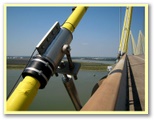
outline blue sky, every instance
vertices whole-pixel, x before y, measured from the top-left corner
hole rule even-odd
[[[125,7],[121,7],[121,17],[120,14],[120,7],[89,7],[73,34],[73,40],[71,43],[71,48],[72,48],[71,52],[72,56],[81,56],[104,57],[113,57],[117,56],[119,44],[119,40],[120,32],[123,26],[123,21],[125,13]],[[71,12],[72,7],[7,7],[7,55],[10,56],[30,56],[36,46],[42,38],[54,23],[57,21],[59,21],[61,25],[68,18],[72,11]],[[144,7],[134,7],[133,12],[131,29],[135,39],[137,41],[139,29],[144,33]],[[121,29],[119,29],[120,27],[121,25]]]

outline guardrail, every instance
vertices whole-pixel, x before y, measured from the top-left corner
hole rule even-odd
[[[124,55],[116,65],[106,78],[105,78],[100,86],[92,96],[83,107],[81,110],[82,111],[106,111],[123,110],[127,110],[129,109],[128,102],[129,104],[128,91],[128,86],[127,63],[127,55]]]

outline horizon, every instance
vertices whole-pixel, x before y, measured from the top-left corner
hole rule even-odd
[[[117,58],[112,56],[110,57],[109,57],[103,56],[105,57],[101,57],[97,56],[99,57],[95,56],[70,56],[73,58],[77,57],[82,58],[82,57],[87,58]],[[5,56],[8,57],[32,57],[30,56],[26,56],[23,55],[19,56]],[[66,56],[63,57],[66,58]],[[35,56],[35,55],[34,54],[34,56]]]

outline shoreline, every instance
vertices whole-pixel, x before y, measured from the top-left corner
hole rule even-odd
[[[111,64],[97,63],[82,62],[78,62],[81,63],[80,71],[81,70],[88,70],[103,71],[107,71],[107,66],[113,65]],[[7,69],[25,69],[23,68],[27,65],[19,64],[7,64]]]

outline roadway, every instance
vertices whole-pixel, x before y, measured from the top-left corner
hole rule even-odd
[[[145,109],[145,62],[144,55],[129,55],[128,57],[130,65],[131,66],[129,70],[130,70],[129,73],[131,75],[127,75],[130,76],[129,83],[129,85],[130,89],[129,87],[130,97],[129,99],[130,103],[130,110],[135,110],[140,111],[140,110],[144,111]],[[132,95],[131,93],[132,91]],[[129,68],[129,65],[128,66]]]
[[[108,75],[107,77],[101,80],[101,84],[98,85],[98,89],[95,92],[83,107],[80,111],[115,111],[144,111],[145,109],[145,63],[144,56],[142,55],[128,55],[124,55]]]

